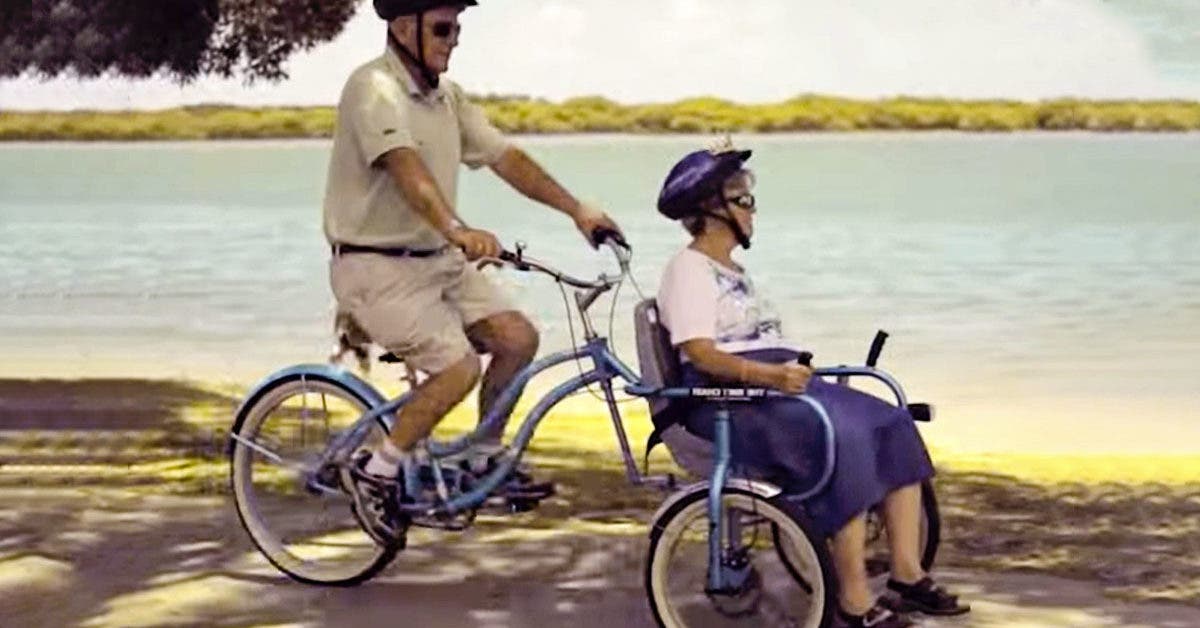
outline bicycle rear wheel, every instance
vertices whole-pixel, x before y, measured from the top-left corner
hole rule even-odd
[[[727,530],[737,530],[722,541],[724,554],[742,554],[737,558],[750,566],[752,574],[734,594],[710,595],[705,592],[707,581],[709,523],[707,513],[707,489],[692,492],[669,509],[654,524],[644,580],[653,615],[660,626],[668,628],[704,628],[710,626],[788,626],[815,628],[828,625],[833,613],[835,585],[831,563],[823,540],[814,531],[803,515],[784,501],[730,488],[722,495],[722,516]],[[792,565],[785,563],[775,545],[783,545]],[[794,578],[788,568],[795,569],[802,579]]]
[[[348,586],[358,584],[377,574],[393,559],[400,548],[379,546],[362,530],[351,511],[351,500],[341,490],[336,468],[317,468],[320,456],[334,435],[353,426],[369,406],[368,402],[350,388],[320,375],[297,375],[269,386],[248,404],[235,423],[231,453],[231,484],[239,519],[255,545],[272,565],[297,581],[317,585]],[[363,444],[370,444],[386,437],[384,429],[377,424],[370,427]]]

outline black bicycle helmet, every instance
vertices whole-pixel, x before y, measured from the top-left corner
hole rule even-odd
[[[477,0],[374,0],[373,4],[378,17],[387,21],[393,20],[400,16],[420,14],[435,8],[450,6],[458,6],[465,7],[478,5]]]
[[[424,54],[424,27],[423,23],[424,13],[430,10],[442,7],[462,7],[477,6],[477,0],[373,0],[375,11],[380,18],[389,22],[401,16],[417,15],[417,50],[415,54],[399,42],[389,27],[388,32],[389,43],[396,47],[398,53],[417,66],[424,80],[434,89],[439,85],[439,76],[428,67]]]

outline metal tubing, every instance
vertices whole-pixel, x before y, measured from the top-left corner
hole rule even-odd
[[[585,357],[589,354],[588,346],[580,349],[558,352],[534,362],[522,369],[500,396],[473,432],[452,440],[443,442],[430,440],[427,447],[434,458],[455,455],[464,451],[476,442],[481,434],[497,425],[511,413],[519,397],[518,391],[522,390],[534,376],[548,369],[563,363]]]
[[[731,456],[730,449],[730,419],[728,409],[723,406],[717,412],[715,420],[716,462],[714,466],[708,497],[709,541],[708,585],[710,591],[718,591],[724,588],[721,565],[721,547],[723,539],[721,508],[721,497],[727,476]]]
[[[475,507],[484,502],[509,474],[519,461],[540,422],[552,407],[578,389],[602,380],[605,376],[594,369],[581,377],[577,376],[559,385],[542,398],[532,410],[519,429],[511,448],[517,454],[502,461],[499,466],[490,473],[470,492],[457,496],[442,506],[432,509],[435,511],[443,509],[451,514]]]
[[[898,407],[907,407],[907,402],[905,394],[899,382],[888,373],[879,369],[870,367],[844,366],[815,369],[814,376],[838,376],[839,383],[846,381],[851,376],[863,376],[873,378],[884,382],[892,391],[896,395]]]

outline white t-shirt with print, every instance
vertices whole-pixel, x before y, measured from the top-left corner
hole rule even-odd
[[[660,320],[669,332],[672,345],[677,346],[689,340],[701,338],[712,338],[718,350],[734,353],[765,349],[782,348],[800,351],[799,346],[783,338],[781,321],[769,302],[759,296],[749,276],[724,266],[700,252],[686,247],[672,258],[665,269],[656,299]],[[684,355],[680,358],[686,362],[688,358]]]

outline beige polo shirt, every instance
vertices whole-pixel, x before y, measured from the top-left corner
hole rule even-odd
[[[324,205],[324,230],[328,242],[374,246],[402,246],[416,248],[435,248],[445,244],[445,239],[405,201],[398,185],[377,160],[389,151],[398,148],[416,149],[451,208],[455,208],[459,163],[475,168],[496,163],[510,144],[488,120],[480,107],[468,101],[459,85],[443,79],[438,88],[424,95],[390,45],[384,55],[356,69],[347,81],[339,102]]]

